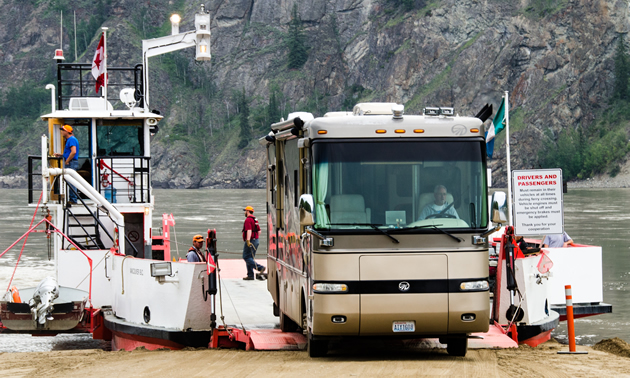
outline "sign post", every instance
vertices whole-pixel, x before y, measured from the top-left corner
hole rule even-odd
[[[516,170],[512,172],[512,176],[514,196],[515,231],[520,235],[526,236],[539,235],[560,234],[564,232],[563,224],[562,169],[542,169],[540,170]]]

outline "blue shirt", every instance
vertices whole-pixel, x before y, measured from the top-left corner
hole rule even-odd
[[[66,161],[72,150],[71,147],[76,147],[75,154],[72,160],[78,160],[79,150],[79,143],[76,137],[72,136],[70,136],[66,141],[63,154],[64,161]]]
[[[547,235],[543,240],[542,244],[546,244],[550,248],[561,248],[563,247],[565,242],[567,242],[571,239],[568,234],[565,232],[562,234]]]

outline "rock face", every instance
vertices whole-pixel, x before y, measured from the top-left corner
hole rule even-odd
[[[272,83],[282,92],[282,115],[308,107],[317,109],[316,116],[326,110],[346,110],[357,101],[385,101],[405,104],[407,114],[419,112],[424,106],[453,106],[460,115],[473,115],[487,102],[498,106],[505,91],[510,95],[512,169],[535,168],[543,134],[549,128],[554,136],[566,128],[590,128],[610,97],[614,76],[613,56],[619,36],[628,32],[628,2],[619,0],[572,0],[551,2],[479,0],[417,0],[409,11],[394,0],[313,0],[296,2],[284,0],[215,0],[205,3],[212,16],[212,62],[204,66],[192,77],[195,66],[189,53],[188,79],[208,81],[224,94],[236,89],[244,89],[253,107],[266,105]],[[210,168],[205,170],[184,145],[159,139],[153,144],[154,186],[162,188],[235,187],[263,187],[265,173],[264,150],[257,146],[242,150],[232,147],[227,159],[218,144],[207,150]],[[0,5],[0,65],[5,68],[0,76],[0,91],[4,92],[15,83],[28,77],[43,79],[51,71],[47,59],[58,45],[58,21],[50,4],[4,0]],[[152,1],[150,6],[125,0],[110,0],[105,26],[110,27],[111,64],[126,65],[140,60],[137,37],[138,29],[165,23],[174,2],[165,0]],[[162,124],[174,123],[177,114],[195,112],[183,99],[184,95],[171,93],[175,80],[156,75],[151,79],[153,105],[166,115]],[[294,2],[302,19],[309,49],[307,63],[300,70],[287,70],[285,38]],[[494,159],[491,163],[495,185],[505,185],[505,151],[499,138]],[[180,30],[189,30],[199,5],[197,1],[186,0]],[[234,104],[215,99],[215,112],[234,112]],[[80,61],[90,61],[94,41]],[[78,15],[89,17],[89,10],[78,8]],[[0,158],[0,168],[8,165],[6,158]]]

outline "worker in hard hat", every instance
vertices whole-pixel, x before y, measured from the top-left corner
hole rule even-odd
[[[65,124],[59,128],[62,135],[66,140],[65,146],[62,154],[56,153],[55,156],[59,157],[63,157],[63,163],[65,168],[69,168],[77,171],[79,167],[78,159],[79,155],[79,143],[77,139],[74,135],[72,126]],[[68,184],[71,188],[68,194],[68,205],[76,204],[78,198],[77,194],[77,190],[75,186]]]
[[[186,257],[188,262],[207,262],[202,251],[204,240],[203,236],[198,234],[194,236],[192,242],[193,246],[188,250]]]
[[[247,275],[243,280],[255,280],[254,269],[256,269],[261,274],[263,274],[265,270],[265,266],[258,264],[255,260],[256,251],[259,245],[259,240],[260,226],[253,214],[255,209],[251,206],[248,206],[243,209],[246,218],[244,224],[242,232],[244,242],[245,242],[243,249],[243,259],[246,261]],[[264,279],[263,276],[259,275],[260,279]]]

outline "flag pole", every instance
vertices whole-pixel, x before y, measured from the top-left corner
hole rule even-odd
[[[103,93],[105,101],[105,109],[107,109],[107,102],[108,86],[107,81],[108,83],[107,76],[107,44],[106,31],[109,29],[106,27],[102,27],[103,33],[103,38],[104,42],[103,47],[104,54],[103,52],[104,72],[104,80]]]
[[[507,199],[508,199],[509,219],[509,226],[513,226],[513,217],[512,200],[511,175],[510,152],[510,145],[509,122],[509,100],[508,91],[505,91],[505,111],[506,133],[506,151],[507,173],[508,194]]]

